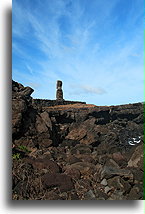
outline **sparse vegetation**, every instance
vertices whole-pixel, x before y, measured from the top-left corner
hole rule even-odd
[[[23,151],[26,152],[31,152],[26,146],[20,145],[19,144],[18,148]]]
[[[17,153],[12,155],[13,160],[19,160],[20,158],[20,153]]]

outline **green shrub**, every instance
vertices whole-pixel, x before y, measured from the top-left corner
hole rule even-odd
[[[19,160],[20,158],[20,153],[17,153],[12,155],[13,160]]]
[[[18,146],[19,149],[25,152],[32,152],[25,146],[22,145]]]

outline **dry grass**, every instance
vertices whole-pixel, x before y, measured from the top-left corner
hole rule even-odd
[[[46,109],[50,110],[63,110],[73,109],[77,109],[81,108],[79,109],[86,108],[92,108],[97,107],[95,105],[91,104],[69,104],[67,105],[59,105],[48,107],[44,107],[42,108],[48,110]]]

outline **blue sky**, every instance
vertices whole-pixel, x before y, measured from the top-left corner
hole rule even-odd
[[[12,79],[19,82],[26,86],[30,86],[35,90],[31,97],[38,98],[55,99],[56,87],[56,80],[63,80],[64,99],[68,100],[73,100],[86,101],[87,103],[99,105],[116,105],[143,101],[143,15],[144,4],[143,0],[50,0],[13,0],[12,5]]]

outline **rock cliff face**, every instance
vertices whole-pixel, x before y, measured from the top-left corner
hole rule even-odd
[[[24,199],[47,200],[128,200],[143,199],[143,107],[143,103],[139,103],[116,106],[100,106],[90,105],[83,103],[61,103],[61,105],[46,105],[44,100],[38,102],[33,100],[30,96],[33,91],[30,87],[25,87],[20,84],[12,81],[12,120],[13,146],[12,150],[13,154],[13,200]]]

